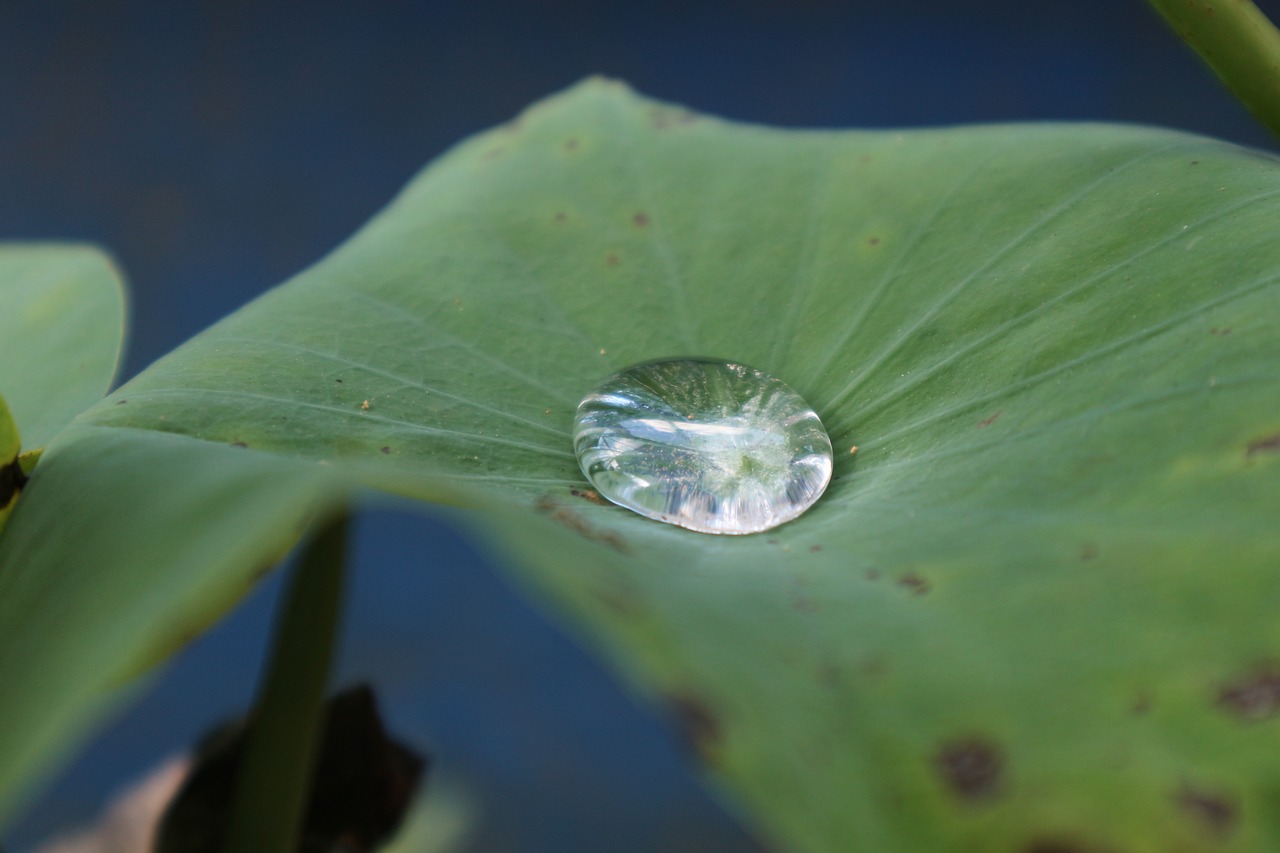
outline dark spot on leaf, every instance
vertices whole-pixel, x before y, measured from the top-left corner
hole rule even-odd
[[[570,151],[578,150],[579,145],[579,140],[576,138],[569,138],[564,143],[565,150]]]
[[[128,403],[127,399],[121,399],[116,402],[116,405],[123,405]]]
[[[881,240],[879,237],[873,236],[868,239],[868,245],[875,246],[880,244]]]
[[[650,223],[650,218],[646,213],[638,212],[632,216],[633,223],[638,227],[647,227]]]
[[[11,461],[0,466],[0,508],[8,507],[27,482],[27,478],[21,467],[19,459],[15,456]]]
[[[993,743],[985,739],[974,737],[950,742],[942,745],[933,756],[933,766],[948,788],[959,798],[966,801],[977,801],[990,798],[998,792],[1004,775],[1005,759],[1000,749]]]
[[[1147,714],[1151,709],[1154,703],[1152,696],[1148,693],[1142,691],[1135,699],[1130,708],[1131,713],[1135,715],[1140,716]]]
[[[553,520],[590,541],[606,545],[623,554],[629,553],[630,547],[620,535],[612,531],[602,531],[592,526],[576,512],[559,504],[549,495],[544,495],[534,504],[537,510],[546,514]]]
[[[245,442],[241,441],[235,441],[230,444],[231,447],[239,448],[243,449],[248,448],[249,445]]]
[[[1087,561],[1095,559],[1099,556],[1099,548],[1096,543],[1086,542],[1081,545],[1080,552],[1080,560]]]
[[[978,423],[978,428],[985,428],[991,426],[1001,415],[1003,411],[997,411],[996,413]]]
[[[1210,329],[1210,334],[1222,336],[1230,335],[1233,330],[1233,327],[1215,327]]]
[[[668,704],[684,746],[697,757],[704,761],[709,761],[722,740],[723,734],[722,725],[717,715],[703,699],[688,693],[677,693],[666,696]]]
[[[1192,160],[1191,162],[1190,160],[1190,165],[1195,166],[1193,165],[1198,165],[1200,161],[1196,160]]]
[[[1280,711],[1280,669],[1269,668],[1252,674],[1248,677],[1223,686],[1219,691],[1218,704],[1228,711],[1246,720],[1260,720],[1273,716]]]
[[[776,545],[780,542],[776,539],[767,539],[767,544]]]
[[[914,595],[925,595],[930,591],[931,585],[928,580],[913,572],[910,572],[898,578],[897,583],[898,585],[910,590]]]
[[[343,384],[344,379],[338,378],[334,381],[338,384]]]
[[[865,574],[866,579],[870,581],[875,581],[880,579],[881,575],[880,571],[876,569],[868,569]]]
[[[588,489],[574,489],[569,490],[571,495],[598,505],[605,505],[606,502],[596,491]]]
[[[1249,444],[1246,451],[1246,459],[1252,458],[1255,454],[1267,452],[1280,452],[1280,433],[1277,433],[1254,441]]]
[[[384,446],[380,448],[380,452],[384,454],[391,454],[391,446]]]
[[[1175,803],[1180,810],[1195,819],[1211,834],[1221,837],[1229,835],[1238,821],[1238,807],[1233,799],[1219,792],[1211,792],[1196,788],[1184,781],[1175,796]]]
[[[606,264],[610,266],[615,266],[619,265],[620,261],[618,255],[611,253],[606,256]]]
[[[567,214],[564,212],[556,212],[554,216],[555,221],[560,222],[565,222],[567,219]]]
[[[816,544],[809,547],[809,551],[815,553],[820,552],[823,550],[821,545]]]

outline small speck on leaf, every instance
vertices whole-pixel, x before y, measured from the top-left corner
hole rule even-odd
[[[1226,336],[1231,334],[1234,328],[1230,327],[1214,327],[1210,329],[1210,335],[1221,336]]]
[[[705,701],[691,694],[677,693],[668,695],[667,700],[679,732],[686,747],[699,758],[705,761],[711,758],[712,754],[723,738],[722,726],[718,717]]]
[[[384,446],[380,448],[380,452],[384,454],[390,454],[392,449],[388,446]]]
[[[610,266],[618,266],[620,262],[618,255],[611,253],[606,256],[606,264]]]
[[[574,151],[578,149],[580,144],[578,138],[570,138],[564,141],[564,149],[567,151]]]
[[[241,441],[235,441],[230,444],[231,447],[240,448],[248,448],[248,443]]]
[[[1257,440],[1252,442],[1247,446],[1246,453],[1246,459],[1250,459],[1257,454],[1263,453],[1280,452],[1280,432]]]
[[[1175,795],[1175,803],[1180,810],[1200,823],[1210,834],[1221,837],[1229,835],[1234,828],[1238,818],[1238,807],[1234,800],[1220,792],[1211,792],[1196,788],[1184,782]]]
[[[979,428],[985,428],[990,426],[995,423],[997,419],[1002,415],[1002,411],[998,411],[989,417],[977,423]]]
[[[1265,719],[1280,713],[1280,669],[1271,668],[1257,672],[1245,678],[1224,685],[1220,690],[1218,696],[1218,704],[1224,709],[1243,719],[1251,721]]]
[[[933,766],[948,788],[960,799],[971,802],[990,798],[998,792],[1004,774],[1005,759],[1000,749],[993,743],[981,738],[967,738],[943,744],[934,754]]]
[[[362,402],[360,407],[362,411],[367,411],[371,409],[371,402],[367,399]]]
[[[1089,561],[1097,558],[1100,552],[1097,543],[1087,542],[1081,545],[1080,550],[1080,559],[1083,561]]]
[[[907,589],[917,596],[921,596],[927,594],[931,589],[931,584],[928,580],[913,572],[910,572],[901,576],[897,581],[898,585]]]
[[[650,223],[650,218],[646,213],[638,212],[632,216],[632,222],[638,227],[647,227]]]
[[[116,402],[116,405],[124,405],[128,403],[127,399],[121,399]]]
[[[880,244],[881,238],[875,236],[868,238],[867,242],[871,246],[876,246]]]

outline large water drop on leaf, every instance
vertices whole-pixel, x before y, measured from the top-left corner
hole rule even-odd
[[[746,365],[710,359],[685,358],[642,363],[616,373],[591,392],[578,406],[574,432],[575,452],[584,473],[601,495],[644,516],[709,534],[747,534],[766,530],[796,518],[814,504],[826,488],[832,473],[832,444],[817,414],[795,391],[776,378]]]

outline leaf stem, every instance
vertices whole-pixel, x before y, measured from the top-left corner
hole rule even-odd
[[[223,849],[224,853],[296,850],[313,780],[317,744],[323,725],[323,705],[342,599],[348,520],[345,513],[325,524],[309,541],[296,567],[281,612],[269,666],[260,689],[239,773]]]
[[[1251,0],[1148,0],[1177,33],[1212,69],[1236,97],[1274,134],[1280,138],[1280,32]]]

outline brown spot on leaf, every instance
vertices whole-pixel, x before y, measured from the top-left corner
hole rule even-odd
[[[1280,452],[1280,432],[1257,440],[1252,442],[1247,446],[1246,455],[1246,459],[1250,459],[1255,455],[1261,453]]]
[[[235,441],[230,444],[231,447],[246,449],[250,445],[243,441]]]
[[[588,489],[579,489],[575,488],[570,490],[571,495],[588,501],[598,505],[603,505],[607,502],[596,491]]]
[[[931,589],[931,584],[928,580],[913,572],[909,572],[898,578],[897,584],[909,590],[916,595],[926,595]]]
[[[719,717],[704,700],[690,693],[674,693],[667,696],[667,701],[679,733],[686,748],[702,761],[710,761],[723,738],[723,728]]]
[[[880,571],[876,569],[868,569],[865,574],[866,579],[870,581],[876,581],[880,579],[881,575]]]
[[[1005,759],[999,747],[984,738],[972,737],[943,744],[933,756],[933,766],[947,787],[960,799],[971,802],[988,799],[998,793],[1005,770]]]
[[[128,403],[127,399],[121,399],[116,402],[116,405],[124,405]]]
[[[567,220],[567,214],[562,211],[554,213],[554,217],[555,221],[563,223]]]
[[[390,446],[384,446],[380,448],[380,452],[384,454],[389,454],[392,452]]]
[[[605,261],[607,265],[612,266],[618,266],[620,262],[618,255],[613,253],[609,253],[606,257]]]
[[[618,534],[612,531],[600,530],[592,526],[576,512],[559,504],[549,495],[542,495],[534,505],[538,511],[546,514],[553,520],[590,541],[606,545],[623,554],[629,553],[630,549],[626,541]]]
[[[1198,165],[1200,161],[1196,160],[1192,160],[1189,164],[1190,165],[1195,166],[1193,165]]]
[[[1001,415],[1003,411],[997,411],[996,413],[978,423],[978,428],[985,428],[991,426]]]
[[[647,227],[650,223],[650,218],[646,213],[638,212],[632,216],[632,222],[638,227]]]
[[[576,138],[570,138],[564,141],[564,147],[566,151],[576,151],[579,147],[579,140]]]
[[[336,380],[335,378],[335,383],[339,384],[343,384],[343,379],[339,378],[337,378]]]
[[[1210,329],[1210,335],[1225,336],[1230,335],[1233,330],[1232,327],[1215,327]]]
[[[1236,825],[1239,815],[1238,805],[1232,798],[1220,792],[1212,792],[1197,788],[1184,781],[1175,796],[1175,804],[1182,812],[1190,816],[1202,825],[1210,834],[1220,837],[1224,837],[1230,834]]]
[[[1280,669],[1270,668],[1255,673],[1246,678],[1228,684],[1219,689],[1218,704],[1228,711],[1246,720],[1260,720],[1276,715],[1280,710]]]
[[[873,236],[868,239],[868,245],[875,246],[880,244],[881,240],[878,236]]]
[[[810,546],[809,551],[813,553],[821,552],[823,549],[821,545],[817,544]]]
[[[1142,716],[1149,713],[1154,703],[1152,696],[1149,693],[1143,692],[1138,694],[1130,708],[1131,713],[1138,716]]]
[[[1084,562],[1098,558],[1100,552],[1097,543],[1087,542],[1081,545],[1080,550],[1080,559]]]

